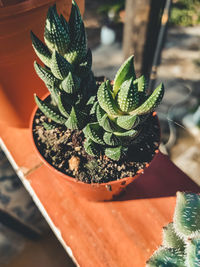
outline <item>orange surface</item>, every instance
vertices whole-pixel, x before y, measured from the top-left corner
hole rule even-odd
[[[175,204],[175,193],[179,190],[190,190],[196,192],[200,189],[165,156],[160,153],[157,155],[152,164],[145,172],[128,187],[126,193],[120,197],[117,201],[105,202],[90,202],[80,197],[75,193],[72,190],[64,180],[57,177],[44,165],[39,162],[31,143],[30,133],[28,129],[7,128],[2,126],[0,129],[0,133],[2,140],[13,157],[19,168],[26,167],[26,177],[29,181],[32,187],[54,224],[60,231],[65,242],[71,249],[77,261],[81,267],[105,266],[116,267],[131,267],[129,266],[140,267],[145,266],[146,261],[161,242],[162,228],[164,225],[171,221]]]

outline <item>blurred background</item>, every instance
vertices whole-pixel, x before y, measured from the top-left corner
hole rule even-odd
[[[149,82],[149,90],[152,90],[160,81],[164,83],[166,91],[162,104],[157,111],[161,122],[162,136],[161,151],[169,156],[175,164],[181,168],[190,178],[200,185],[200,0],[176,0],[172,2],[167,0],[104,0],[100,1],[92,0],[85,0],[84,20],[87,31],[88,45],[93,50],[93,70],[96,76],[106,75],[108,79],[113,79],[117,70],[125,59],[131,54],[135,55],[136,72],[138,76],[142,73],[146,76]],[[41,267],[45,266],[56,267],[75,266],[52,232],[18,178],[2,151],[0,152],[0,266],[15,267]],[[24,1],[12,1],[0,0],[0,9],[6,6],[19,3]]]

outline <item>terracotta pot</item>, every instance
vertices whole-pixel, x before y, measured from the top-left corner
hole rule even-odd
[[[34,92],[41,96],[46,92],[46,88],[41,80],[37,76],[34,70],[33,65],[34,60],[38,59],[33,50],[30,38],[30,30],[34,30],[32,31],[43,40],[44,27],[46,15],[49,6],[54,4],[56,1],[58,12],[61,13],[68,19],[71,9],[71,0],[27,0],[25,1],[17,1],[10,1],[8,6],[1,6],[0,11],[0,82],[8,100],[17,114],[21,121],[21,126],[28,126],[29,118],[34,106],[33,95]],[[84,8],[84,0],[79,0],[78,3],[80,4],[82,12]],[[1,4],[6,4],[6,0]]]
[[[114,199],[117,196],[131,183],[137,178],[145,171],[143,170],[139,170],[137,174],[133,177],[128,177],[106,183],[101,183],[99,184],[95,183],[89,184],[82,182],[78,181],[74,178],[67,175],[59,171],[46,161],[46,159],[42,156],[37,147],[33,136],[33,125],[34,119],[36,112],[38,109],[37,105],[33,111],[30,121],[31,138],[35,150],[38,155],[43,163],[53,172],[56,178],[61,179],[65,179],[71,187],[78,195],[83,197],[90,201],[106,201]],[[49,95],[49,93],[47,93],[42,99],[46,99]],[[148,164],[147,163],[146,168],[150,165]]]

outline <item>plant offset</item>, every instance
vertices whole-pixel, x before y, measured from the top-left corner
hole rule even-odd
[[[141,133],[144,122],[146,121],[161,101],[164,93],[164,88],[161,83],[150,96],[146,94],[147,87],[146,85],[144,75],[137,79],[135,74],[133,56],[131,56],[121,67],[117,73],[113,84],[108,80],[101,84],[98,90],[97,97],[98,101],[94,105],[91,113],[96,113],[97,122],[87,124],[84,130],[84,133],[86,137],[85,148],[87,153],[91,155],[101,155],[105,153],[105,155],[113,160],[118,160],[126,154],[128,150],[134,143],[141,142],[144,137],[144,133]]]
[[[46,45],[42,42],[31,32],[31,36],[34,49],[37,55],[45,65],[44,67],[40,66],[36,61],[34,65],[36,72],[46,85],[51,95],[52,101],[54,105],[48,104],[39,99],[39,97],[35,96],[35,100],[38,106],[43,113],[55,123],[64,125],[70,129],[80,129],[85,126],[88,116],[89,107],[87,103],[91,95],[95,94],[96,90],[96,86],[93,74],[91,70],[92,60],[92,55],[90,49],[87,50],[87,46],[85,30],[83,22],[78,8],[75,2],[73,2],[71,14],[68,24],[62,15],[59,16],[55,6],[49,8],[46,21],[44,36],[44,38]],[[50,128],[56,125],[53,123],[44,126]]]
[[[200,266],[200,195],[193,193],[187,193],[177,192],[177,199],[173,222],[163,228],[163,244],[153,255],[147,263],[147,267],[156,267],[160,266],[167,267],[171,266],[176,267],[196,267]]]
[[[77,5],[73,0],[71,14],[68,23],[63,16],[57,13],[55,6],[49,8],[45,26],[44,38],[45,44],[37,38],[35,34],[31,33],[33,47],[44,66],[35,63],[35,69],[38,75],[44,82],[50,92],[50,96],[44,100],[35,95],[35,100],[39,108],[35,117],[34,136],[39,150],[50,163],[59,170],[85,182],[103,182],[135,175],[139,169],[143,169],[153,157],[158,146],[160,133],[157,118],[152,114],[163,98],[164,88],[161,83],[150,95],[148,91],[148,87],[144,76],[137,78],[134,69],[134,56],[129,57],[119,69],[113,82],[106,80],[100,82],[95,78],[91,69],[92,65],[92,55],[90,49],[87,49],[87,40],[84,25]]]

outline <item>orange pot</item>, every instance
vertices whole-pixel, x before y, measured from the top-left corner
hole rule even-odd
[[[114,199],[117,196],[131,183],[137,178],[145,171],[143,170],[139,170],[137,174],[133,177],[128,177],[106,183],[101,183],[99,184],[95,183],[89,184],[82,182],[78,181],[74,178],[67,175],[59,171],[46,161],[46,159],[42,156],[37,147],[33,136],[33,125],[35,114],[38,108],[37,105],[33,111],[30,121],[31,137],[34,148],[36,152],[41,160],[54,174],[56,178],[60,179],[64,179],[78,195],[83,197],[90,201],[106,201]],[[49,96],[49,92],[42,98],[43,100]],[[147,164],[146,168],[150,166]]]
[[[56,2],[58,12],[62,13],[68,20],[71,9],[71,0],[27,0],[25,1],[17,1],[10,1],[8,6],[0,7],[0,82],[10,105],[12,106],[21,121],[21,126],[27,126],[31,112],[34,106],[33,93],[35,92],[39,95],[44,95],[46,88],[36,74],[33,67],[33,63],[37,58],[33,50],[30,38],[30,29],[41,39],[43,39],[44,27],[48,7],[52,5]],[[77,1],[81,8],[82,13],[84,9],[84,0]],[[13,125],[11,121],[9,125]]]

